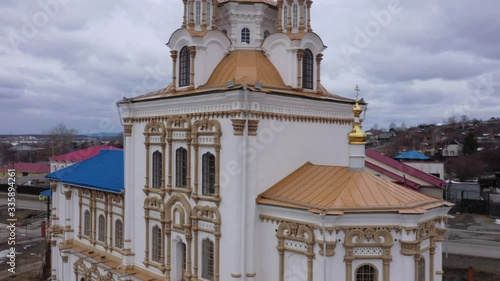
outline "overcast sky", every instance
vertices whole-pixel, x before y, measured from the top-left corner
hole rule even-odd
[[[0,2],[0,102],[1,134],[43,133],[61,122],[81,133],[118,132],[121,128],[115,102],[123,97],[130,97],[165,87],[170,82],[171,62],[168,49],[165,45],[171,33],[181,26],[182,0],[129,0],[113,1],[91,0],[49,0],[33,1],[5,0]],[[450,116],[465,114],[472,118],[500,117],[500,2],[496,0],[431,0],[409,1],[385,0],[315,0],[312,9],[312,27],[327,45],[322,66],[322,82],[330,92],[350,97],[355,97],[354,86],[359,83],[362,96],[369,104],[364,128],[369,128],[376,124],[387,128],[392,121],[398,125],[405,121],[407,126],[423,123],[441,123]]]

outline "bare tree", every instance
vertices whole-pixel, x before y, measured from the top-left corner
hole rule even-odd
[[[50,152],[51,150],[51,155],[57,155],[67,153],[73,149],[73,141],[75,140],[77,131],[74,129],[67,128],[62,122],[50,130],[48,134],[47,143],[47,147]]]
[[[461,155],[463,156],[455,157],[450,159],[445,162],[445,169],[448,174],[454,177],[459,178],[460,181],[465,181],[471,178],[477,177],[483,174],[484,170],[484,165],[482,161],[475,157],[470,155]]]

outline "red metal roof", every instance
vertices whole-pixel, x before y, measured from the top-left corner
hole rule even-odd
[[[399,161],[397,161],[372,150],[367,149],[365,152],[366,156],[371,158],[396,169],[404,173],[412,176],[436,186],[441,188],[445,188],[446,182],[434,176],[417,169]],[[396,175],[382,168],[378,169],[374,169],[383,174],[396,180],[401,181],[401,177]],[[366,161],[367,165],[371,168],[376,165],[372,163],[371,164],[367,158]],[[415,187],[411,186],[414,188],[419,188]],[[407,179],[407,183],[409,182]]]
[[[95,156],[99,154],[101,150],[122,150],[113,146],[93,146],[87,148],[60,155],[51,157],[49,161],[56,161],[77,162],[82,161],[90,158]]]
[[[15,169],[17,173],[18,172],[22,172],[41,173],[49,173],[50,171],[50,165],[37,163],[26,163],[18,162],[20,163],[15,163],[12,165],[7,165],[0,167],[0,171],[6,171],[10,169]]]

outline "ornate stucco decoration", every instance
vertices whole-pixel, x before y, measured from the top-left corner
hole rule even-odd
[[[346,281],[352,281],[352,262],[356,259],[383,259],[383,273],[382,271],[383,281],[388,281],[390,273],[390,262],[392,261],[391,248],[393,245],[393,239],[390,230],[382,227],[368,227],[364,228],[353,229],[347,232],[344,243],[344,245],[346,252],[344,259],[346,263]]]
[[[311,226],[294,222],[281,222],[278,227],[277,232],[278,244],[277,248],[279,253],[279,275],[280,281],[284,281],[285,263],[285,252],[288,251],[305,255],[307,258],[307,281],[313,281],[313,270],[314,248],[315,241],[314,232],[314,228]]]

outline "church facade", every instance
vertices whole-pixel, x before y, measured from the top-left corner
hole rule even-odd
[[[124,180],[122,193],[123,237],[119,248],[105,244],[98,247],[99,229],[91,240],[79,235],[65,236],[65,228],[58,229],[60,240],[54,242],[60,255],[70,255],[53,270],[53,280],[280,280],[308,280],[386,281],[391,280],[442,281],[442,243],[449,204],[380,178],[364,170],[364,145],[366,137],[361,128],[361,116],[366,103],[329,93],[321,84],[321,61],[325,48],[319,36],[312,31],[311,0],[243,0],[235,1],[185,0],[181,27],[173,33],[167,45],[171,49],[172,81],[166,88],[119,102],[124,129]],[[71,274],[61,275],[65,267],[73,268]],[[97,186],[103,195],[115,193]],[[103,240],[109,241],[112,231],[107,231]]]

